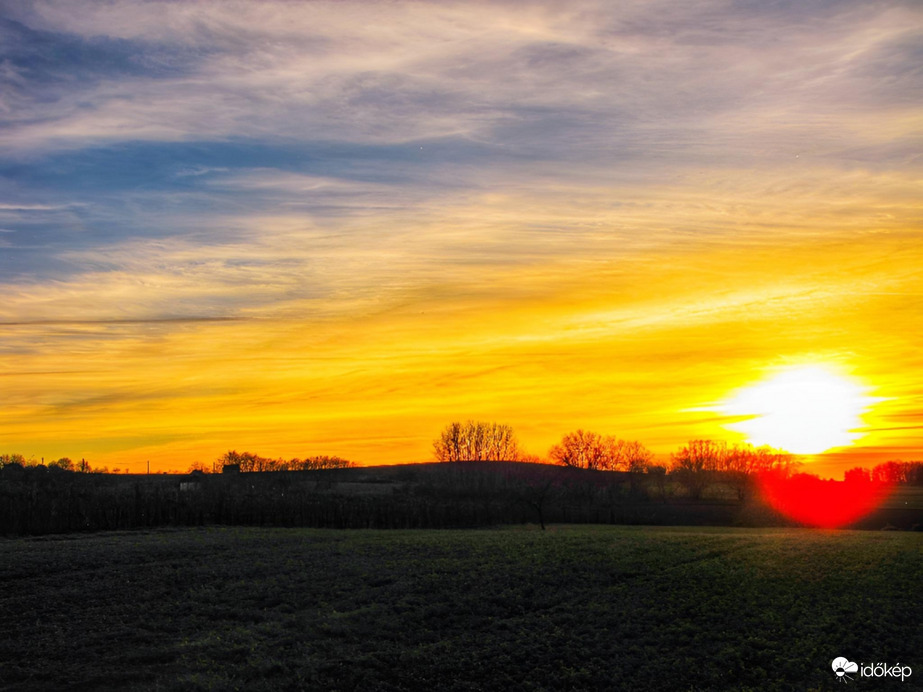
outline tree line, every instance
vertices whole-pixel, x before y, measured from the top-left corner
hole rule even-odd
[[[567,467],[603,471],[617,471],[658,476],[667,475],[682,488],[687,497],[695,499],[701,498],[710,485],[721,483],[732,488],[741,500],[752,490],[756,476],[769,473],[778,478],[789,478],[795,475],[808,476],[795,456],[785,451],[765,446],[757,447],[747,444],[729,444],[725,441],[708,439],[691,440],[672,453],[667,464],[654,463],[654,454],[640,442],[580,429],[563,436],[560,442],[549,448],[547,459],[550,463]],[[447,425],[433,443],[435,459],[442,462],[493,461],[542,461],[537,457],[525,454],[509,425],[468,420],[464,423],[456,421]],[[845,472],[845,482],[879,482],[891,484],[923,485],[923,461],[889,461],[868,469],[857,467]]]
[[[790,475],[798,466],[792,454],[767,447],[756,448],[751,445],[730,445],[722,441],[702,439],[690,441],[671,455],[669,465],[654,463],[655,455],[639,441],[621,439],[614,436],[579,429],[563,436],[560,442],[550,447],[547,457],[552,464],[595,471],[618,471],[639,474],[672,474],[694,498],[700,496],[710,476],[723,473],[725,480],[742,482],[746,477],[763,472]],[[503,424],[474,421],[457,422],[448,424],[433,443],[435,459],[444,462],[471,461],[540,461],[535,457],[524,453],[511,427]]]
[[[654,454],[639,441],[622,439],[581,429],[566,434],[549,449],[545,459],[525,452],[511,426],[500,423],[468,420],[450,422],[433,442],[434,457],[441,462],[512,461],[543,463],[597,471],[617,471],[658,476],[668,475],[683,487],[688,496],[698,498],[716,478],[735,488],[742,498],[753,476],[768,472],[787,477],[800,471],[800,464],[792,454],[766,446],[756,447],[708,439],[691,440],[671,454],[668,463],[656,463]],[[319,455],[290,459],[265,457],[246,451],[230,450],[211,463],[195,462],[188,467],[188,472],[214,473],[228,470],[248,473],[340,469],[355,467],[355,463],[336,455]],[[923,461],[891,460],[870,468],[856,467],[845,472],[844,480],[848,482],[880,482],[895,485],[923,485]],[[85,458],[78,461],[65,457],[44,463],[20,454],[0,454],[0,469],[32,468],[83,473],[109,473],[108,467],[93,467]]]
[[[220,457],[210,468],[206,465],[201,463],[194,463],[189,467],[190,472],[194,471],[209,472],[223,472],[234,471],[250,473],[255,472],[307,471],[353,468],[355,463],[337,456],[319,455],[302,458],[285,459],[280,457],[275,459],[265,457],[249,452],[238,452],[234,450],[230,450]]]
[[[919,486],[923,485],[923,461],[908,461],[893,460],[878,464],[870,469],[862,467],[855,467],[846,471],[843,478],[848,482],[877,482],[895,485],[912,485]]]
[[[64,457],[46,462],[37,460],[33,457],[27,458],[21,454],[8,454],[0,454],[0,470],[6,467],[17,468],[43,468],[58,471],[68,471],[86,473],[108,473],[109,469],[105,467],[92,467],[86,458],[76,462],[68,457]]]
[[[760,474],[769,473],[788,478],[798,470],[800,463],[789,453],[766,446],[756,447],[749,445],[729,445],[725,442],[707,439],[691,440],[671,455],[670,473],[685,489],[690,497],[697,498],[701,496],[711,481],[716,478],[732,487],[741,500],[750,491],[755,477]]]
[[[466,422],[455,421],[447,425],[433,442],[434,456],[440,462],[510,461],[542,462],[539,457],[526,453],[521,447],[511,426],[499,423],[470,420]],[[594,470],[629,471],[643,471],[651,465],[654,455],[639,442],[619,439],[580,429],[564,436],[561,442],[549,449],[548,458],[552,463],[564,466]]]
[[[56,473],[30,468],[14,474],[0,472],[0,535],[20,535],[212,524],[340,528],[458,528],[527,523],[730,524],[741,510],[737,502],[674,502],[645,484],[632,485],[629,477],[654,481],[653,476],[521,462],[458,463],[420,464],[397,468],[383,467],[368,473],[365,469],[333,469],[299,472],[202,473],[187,476]]]
[[[301,458],[284,459],[280,458],[268,458],[248,452],[239,452],[232,450],[222,455],[214,463],[194,462],[188,467],[187,472],[219,473],[227,469],[244,472],[304,471],[352,468],[356,463],[340,457],[328,455],[318,455]],[[6,468],[13,472],[19,469],[32,469],[42,471],[109,474],[109,467],[94,467],[85,459],[75,462],[67,457],[46,462],[15,454],[0,454],[0,470]],[[111,472],[118,474],[122,469],[114,468]]]
[[[525,523],[612,523],[768,526],[792,523],[767,503],[754,479],[762,472],[799,478],[798,467],[789,455],[766,448],[756,449],[709,440],[693,440],[674,452],[668,465],[655,463],[640,446],[584,431],[562,437],[557,463],[533,463],[519,447],[516,460],[492,460],[483,452],[479,463],[464,461],[363,469],[335,456],[273,462],[256,454],[231,450],[212,463],[212,472],[184,476],[83,473],[26,464],[10,457],[0,473],[0,534],[14,535],[208,524],[329,527],[334,528],[443,528]],[[920,517],[888,509],[863,520],[870,529],[890,524],[905,528],[920,524]],[[481,425],[480,436],[486,431],[503,429]],[[239,473],[222,473],[225,467],[236,467]],[[464,431],[468,426],[460,423],[453,429]],[[516,442],[508,430],[503,438]]]

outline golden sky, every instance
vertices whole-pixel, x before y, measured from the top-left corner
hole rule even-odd
[[[234,448],[277,458],[333,453],[365,464],[428,461],[438,431],[451,420],[486,419],[512,425],[526,450],[539,455],[576,427],[641,441],[664,458],[690,438],[744,439],[720,404],[741,388],[786,368],[819,364],[853,379],[874,399],[851,445],[810,460],[823,475],[892,458],[923,459],[923,249],[921,162],[923,9],[914,2],[741,2],[574,3],[276,3],[12,2],[0,12],[0,120],[0,450],[48,459],[67,456],[122,469],[183,469]]]

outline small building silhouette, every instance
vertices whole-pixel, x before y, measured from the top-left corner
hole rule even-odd
[[[26,473],[25,468],[21,463],[15,462],[9,462],[0,469],[0,474],[2,474],[5,479],[20,479],[24,477]]]
[[[200,490],[204,480],[204,473],[199,470],[195,470],[182,478],[181,478],[179,488],[181,492],[187,492]]]
[[[225,464],[222,469],[222,474],[235,473],[240,473],[241,471],[240,464]]]

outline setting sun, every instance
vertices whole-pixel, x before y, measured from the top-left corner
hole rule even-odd
[[[862,415],[876,399],[867,396],[865,386],[821,366],[803,366],[784,370],[770,378],[740,390],[722,405],[722,409],[730,415],[747,416],[747,419],[727,426],[731,429],[745,434],[748,442],[758,446],[768,445],[798,454],[819,454],[834,448],[849,446],[860,436],[858,429],[863,425]]]

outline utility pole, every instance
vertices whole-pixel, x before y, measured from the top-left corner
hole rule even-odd
[[[148,459],[147,462],[147,474],[150,475],[150,463]]]

